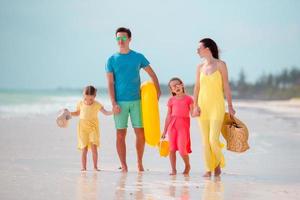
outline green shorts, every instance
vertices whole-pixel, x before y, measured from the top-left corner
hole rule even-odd
[[[114,117],[115,125],[116,129],[126,129],[128,126],[128,118],[130,114],[131,123],[133,128],[143,128],[141,109],[141,102],[140,100],[136,100],[134,101],[126,101],[118,102],[119,107],[120,105],[121,111],[119,114],[114,115]]]

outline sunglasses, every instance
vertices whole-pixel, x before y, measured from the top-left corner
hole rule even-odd
[[[128,38],[125,36],[118,36],[117,38],[116,36],[116,41],[118,41],[122,40],[124,43]]]

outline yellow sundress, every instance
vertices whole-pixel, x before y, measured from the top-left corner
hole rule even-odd
[[[198,104],[201,110],[201,113],[199,119],[199,123],[201,127],[202,131],[202,140],[204,151],[205,167],[207,171],[213,171],[217,166],[224,167],[225,165],[225,160],[222,151],[223,144],[220,143],[219,138],[224,117],[225,111],[225,106],[224,97],[222,76],[219,70],[217,70],[209,75],[207,75],[200,71],[200,88],[198,98]]]
[[[100,141],[99,122],[98,117],[98,113],[102,107],[102,106],[99,102],[95,101],[90,105],[85,104],[83,101],[79,101],[77,105],[77,110],[81,110],[80,111],[79,121],[77,127],[78,145],[78,149],[82,149],[86,147],[90,148],[92,143],[93,144],[98,146],[96,147],[99,147]]]

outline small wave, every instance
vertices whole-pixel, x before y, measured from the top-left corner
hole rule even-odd
[[[0,114],[1,118],[21,117],[35,115],[44,115],[55,114],[64,107],[70,110],[75,110],[77,102],[81,100],[81,96],[40,96],[38,97],[30,98],[26,97],[26,98],[23,102],[22,99],[18,99],[18,101],[11,102],[7,100],[0,102]],[[107,96],[100,101],[105,107],[109,108],[110,102]],[[19,98],[23,98],[20,95]]]

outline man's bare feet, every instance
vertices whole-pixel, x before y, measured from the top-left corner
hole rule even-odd
[[[212,172],[208,171],[202,176],[206,178],[211,177],[211,173]]]
[[[214,171],[214,175],[217,177],[221,175],[221,169],[219,164],[215,169]]]
[[[177,170],[172,170],[172,172],[168,174],[171,175],[176,175],[177,174]]]
[[[119,167],[118,169],[122,171],[120,172],[127,173],[128,172],[128,168],[126,167]]]
[[[138,164],[138,172],[144,172],[144,169],[142,164]]]
[[[188,166],[185,166],[185,168],[183,172],[184,175],[189,175],[190,169],[191,169],[190,165],[186,165]]]

